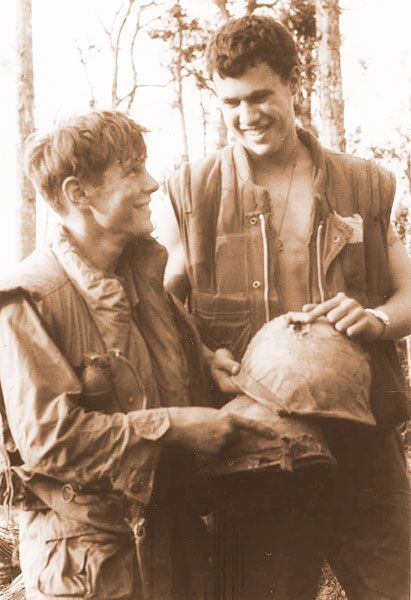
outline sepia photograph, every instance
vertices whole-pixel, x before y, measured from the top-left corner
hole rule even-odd
[[[406,0],[11,0],[0,4],[0,168],[2,188],[0,218],[0,600],[410,600],[411,367],[411,4]]]

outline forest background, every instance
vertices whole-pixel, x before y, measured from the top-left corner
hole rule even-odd
[[[272,14],[286,22],[293,30],[299,42],[303,91],[296,103],[300,121],[317,131],[322,143],[367,157],[373,156],[396,173],[398,186],[394,217],[411,250],[409,212],[411,199],[411,50],[408,26],[411,15],[411,5],[407,0],[312,0],[108,0],[17,0],[0,4],[0,96],[2,109],[0,117],[0,161],[2,188],[0,223],[1,271],[9,268],[27,252],[34,239],[21,242],[21,184],[18,161],[19,137],[33,130],[47,131],[63,117],[95,108],[117,108],[125,111],[148,128],[149,169],[161,183],[184,158],[196,159],[227,141],[216,101],[206,77],[202,57],[205,41],[209,33],[230,16],[239,16],[248,12]],[[335,62],[321,69],[318,14],[320,4],[331,12],[330,36],[339,36],[329,41],[335,55],[324,57]],[[55,217],[37,197],[37,242],[43,241]],[[32,32],[33,84],[21,68],[21,59],[28,61],[27,45],[23,47],[23,38],[29,39]],[[154,218],[161,227],[165,197],[161,188],[153,201]],[[328,89],[333,113],[328,115],[320,94]],[[329,138],[330,120],[339,133],[337,141]],[[24,107],[19,96],[26,94]],[[33,104],[31,111],[27,109],[27,102]],[[338,85],[339,68],[341,90]]]
[[[149,171],[162,183],[182,160],[194,160],[230,141],[221,119],[218,105],[205,71],[203,56],[207,35],[230,17],[252,13],[269,14],[281,20],[293,31],[299,47],[302,86],[295,105],[300,124],[313,129],[325,146],[376,159],[394,172],[397,179],[397,193],[392,219],[411,255],[411,48],[409,34],[411,4],[406,0],[108,0],[15,0],[0,4],[0,95],[2,110],[0,116],[0,162],[2,189],[0,224],[1,273],[12,269],[14,264],[45,239],[56,218],[22,175],[21,158],[25,138],[33,131],[47,131],[64,117],[94,109],[117,109],[125,111],[148,129]],[[152,202],[153,217],[160,239],[167,224],[169,205],[162,185]],[[411,373],[411,343],[408,339],[408,350],[403,350],[405,368]]]
[[[393,221],[411,255],[411,51],[409,29],[411,5],[408,0],[18,0],[2,1],[0,6],[0,168],[2,189],[0,207],[0,275],[9,270],[37,244],[43,242],[57,218],[21,175],[21,150],[25,137],[33,131],[48,131],[62,118],[93,109],[117,109],[125,111],[148,129],[148,168],[161,184],[182,160],[194,160],[230,141],[221,119],[216,99],[206,75],[202,57],[207,36],[230,17],[250,13],[269,14],[281,20],[292,29],[299,45],[301,65],[302,90],[297,99],[296,110],[301,124],[312,129],[326,146],[375,159],[396,173],[397,190]],[[153,200],[153,218],[160,236],[167,219],[167,200],[161,185]],[[411,345],[408,339],[408,353],[403,343],[404,366],[411,370]]]

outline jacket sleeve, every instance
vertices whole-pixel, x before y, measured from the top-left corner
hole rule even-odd
[[[154,474],[162,444],[162,437],[170,425],[167,409],[138,410],[127,414],[117,413],[110,415],[98,412],[86,412],[79,404],[82,386],[70,366],[46,332],[39,316],[28,300],[23,298],[6,304],[0,308],[0,380],[4,398],[4,406],[9,428],[17,448],[26,467],[30,470],[63,481],[86,485],[96,484],[102,479],[110,481],[113,488],[144,504],[149,500]]]

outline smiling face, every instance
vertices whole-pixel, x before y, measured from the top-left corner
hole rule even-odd
[[[118,164],[113,164],[105,170],[102,176],[100,185],[96,188],[91,187],[87,194],[88,202],[88,207],[95,221],[104,232],[123,235],[127,240],[137,236],[146,236],[153,232],[153,228],[149,204],[151,200],[151,194],[159,188],[158,184],[146,170],[145,157],[130,165],[125,169]]]
[[[221,102],[223,116],[227,126],[247,151],[251,157],[257,160],[269,157],[274,157],[284,151],[290,143],[294,144],[295,132],[293,97],[296,91],[297,81],[296,75],[292,74],[289,81],[284,81],[280,75],[274,72],[267,63],[261,62],[249,67],[242,75],[235,78],[227,77],[223,78],[214,72],[213,79],[216,92]]]

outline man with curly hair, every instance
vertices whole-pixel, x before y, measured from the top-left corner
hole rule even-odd
[[[306,600],[315,597],[318,571],[323,557],[327,556],[350,600],[408,600],[409,586],[409,491],[403,451],[395,426],[409,417],[409,405],[393,340],[411,333],[411,263],[389,222],[395,187],[394,175],[372,162],[322,148],[314,135],[296,126],[294,100],[299,84],[297,51],[290,32],[270,17],[253,15],[230,21],[212,35],[207,51],[208,70],[234,143],[192,165],[183,165],[169,181],[169,192],[178,224],[169,237],[169,287],[188,301],[208,353],[211,372],[223,393],[238,393],[229,375],[235,373],[249,340],[265,322],[287,311],[303,311],[307,322],[325,316],[336,330],[365,345],[369,353],[372,370],[372,407],[378,427],[370,431],[359,428],[330,436],[329,443],[338,462],[335,484],[318,480],[318,490],[300,485],[292,478],[284,492],[267,473],[260,478],[247,472],[231,491],[227,484],[226,501],[220,513],[219,561],[224,575],[221,597],[260,600],[267,598]]]

